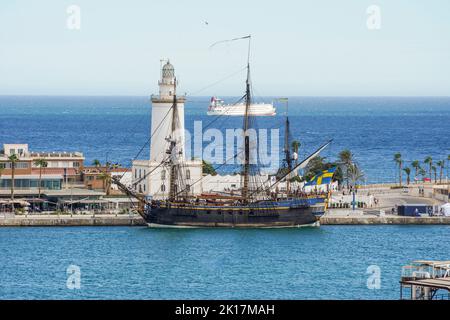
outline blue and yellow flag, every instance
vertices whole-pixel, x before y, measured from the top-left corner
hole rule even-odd
[[[332,178],[336,169],[336,167],[326,170],[322,171],[322,173],[311,178],[305,185],[306,186],[311,186],[315,185],[328,184],[332,182]]]

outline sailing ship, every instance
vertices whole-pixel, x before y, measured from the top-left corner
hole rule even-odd
[[[180,126],[180,116],[177,109],[176,80],[174,82],[173,102],[170,111],[170,132],[166,138],[167,146],[166,152],[167,156],[160,164],[169,170],[169,189],[166,199],[151,199],[133,189],[128,188],[120,183],[120,178],[113,178],[113,182],[125,193],[137,199],[139,203],[138,212],[150,227],[233,227],[270,228],[318,225],[318,216],[323,210],[317,208],[316,199],[297,192],[291,192],[290,181],[297,170],[304,168],[310,160],[316,156],[332,142],[330,141],[321,146],[312,154],[301,162],[294,165],[292,156],[289,149],[289,120],[286,115],[285,160],[287,165],[286,169],[281,171],[275,182],[270,181],[261,181],[262,177],[259,171],[259,166],[251,161],[254,145],[250,131],[254,124],[254,120],[250,114],[250,107],[252,103],[250,76],[250,62],[248,58],[247,65],[247,75],[245,83],[245,93],[243,97],[245,108],[242,127],[243,131],[243,145],[240,152],[234,158],[241,156],[242,163],[241,174],[241,184],[239,192],[231,194],[220,193],[193,195],[192,190],[192,184],[186,184],[186,168],[183,164],[182,147],[179,139],[176,135]],[[287,186],[284,193],[278,192],[278,184],[284,180]]]
[[[246,103],[227,104],[221,99],[217,97],[212,97],[208,108],[207,115],[214,115],[237,116],[245,116],[247,107],[246,109]],[[251,103],[249,107],[247,112],[249,116],[272,116],[276,115],[276,110],[272,103]]]

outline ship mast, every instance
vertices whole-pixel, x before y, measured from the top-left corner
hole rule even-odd
[[[178,113],[177,104],[176,87],[177,81],[175,77],[174,82],[173,104],[172,109],[171,132],[169,143],[169,148],[168,153],[170,154],[169,163],[170,167],[169,184],[169,201],[174,201],[177,194],[176,185],[176,180],[177,172],[176,163],[174,162],[175,158],[174,152],[177,152],[176,148],[176,144],[175,133],[177,129],[177,125]]]
[[[289,124],[290,126],[288,115],[288,103],[286,100],[286,112],[285,133],[285,138],[284,136],[285,144],[284,148],[285,150],[285,158],[287,165],[287,167],[289,174],[292,170],[292,161],[290,152],[289,137],[289,129],[290,131]],[[290,191],[290,173],[286,178],[286,187],[287,197],[289,197]]]
[[[249,111],[251,103],[250,80],[250,65],[249,61],[250,57],[250,46],[251,36],[248,36],[249,42],[248,50],[247,69],[246,89],[245,100],[246,105],[245,110],[243,129],[244,135],[244,161],[243,180],[242,197],[245,204],[249,202],[248,196],[249,186],[249,178],[250,156],[250,147],[248,130],[249,128]]]

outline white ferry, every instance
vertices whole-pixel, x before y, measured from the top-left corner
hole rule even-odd
[[[208,108],[207,115],[216,115],[239,116],[244,116],[246,107],[245,103],[231,104],[225,104],[223,100],[216,97],[212,97],[210,104]],[[271,104],[263,103],[251,103],[249,110],[249,116],[272,116],[276,115],[276,110],[272,103]]]

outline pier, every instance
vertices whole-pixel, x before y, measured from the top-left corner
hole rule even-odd
[[[364,186],[359,189],[356,197],[356,201],[365,205],[357,206],[353,209],[351,203],[351,195],[347,194],[343,195],[342,192],[335,192],[332,197],[333,204],[320,219],[321,225],[369,225],[384,224],[413,225],[450,225],[450,216],[446,216],[444,212],[441,208],[448,200],[448,184],[430,184],[413,184],[400,188],[396,188],[394,184],[377,184]],[[426,213],[420,212],[420,216],[402,215],[399,211],[399,206],[413,206],[418,205],[430,208]]]
[[[74,215],[57,215],[53,214],[47,215],[7,215],[0,215],[0,227],[20,227],[24,226],[35,227],[39,226],[43,227],[52,226],[144,226],[145,224],[141,217],[136,214],[130,214],[116,215],[110,214],[80,215],[82,214]]]
[[[74,214],[73,215],[67,214],[50,214],[28,215],[0,214],[0,227],[25,226],[144,226],[145,223],[139,215],[135,214]],[[320,225],[450,225],[450,217],[407,217],[392,215],[381,216],[371,215],[358,215],[352,214],[348,215],[330,215],[326,214],[320,218]]]
[[[417,260],[410,265],[402,267],[402,274],[400,284],[400,299],[407,299],[408,296],[410,300],[450,300],[450,261],[437,261]]]
[[[320,224],[323,225],[389,225],[450,225],[450,217],[439,216],[425,217],[412,217],[393,215],[386,215],[382,216],[373,214],[363,214],[365,213],[355,214],[351,212],[346,215],[346,213],[335,215],[326,214],[320,218]]]

